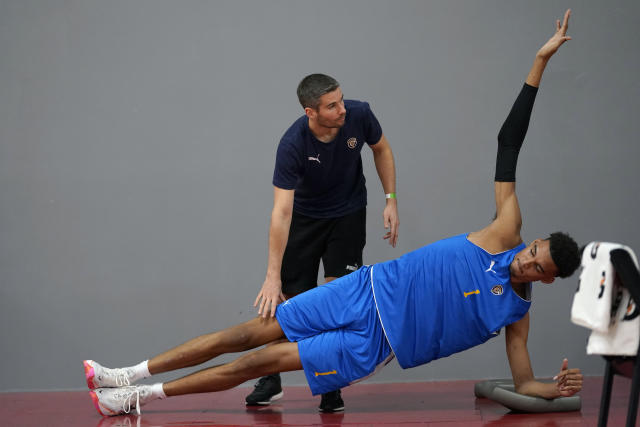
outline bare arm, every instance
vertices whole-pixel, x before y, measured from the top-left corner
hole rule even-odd
[[[391,148],[385,136],[382,135],[380,141],[371,146],[373,154],[375,166],[385,194],[396,193],[395,171],[395,167],[393,155]],[[389,230],[382,238],[388,239],[390,244],[395,247],[397,242],[399,222],[397,208],[397,199],[390,198],[386,200],[386,205],[383,214],[383,220],[384,228]]]
[[[582,389],[582,374],[578,368],[568,369],[568,359],[563,359],[561,370],[554,378],[555,382],[551,383],[544,383],[535,380],[531,366],[527,345],[529,326],[529,314],[527,313],[522,319],[506,327],[506,350],[516,392],[526,395],[550,399],[554,398],[571,396]]]
[[[284,300],[284,296],[282,292],[281,272],[282,260],[288,239],[293,209],[294,190],[285,190],[274,186],[274,204],[271,217],[269,236],[269,250],[267,270],[266,276],[261,289],[254,303],[254,307],[259,305],[258,313],[264,317],[268,317],[270,312],[274,318],[277,304]]]
[[[557,51],[562,44],[571,39],[571,37],[566,35],[568,27],[568,23],[571,13],[570,9],[565,12],[562,25],[558,19],[556,22],[556,32],[538,51],[532,67],[526,79],[526,83],[534,87],[539,87],[540,81],[545,68],[548,61]]]

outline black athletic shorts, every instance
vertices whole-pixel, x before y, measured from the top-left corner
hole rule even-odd
[[[362,264],[362,255],[366,240],[366,207],[358,211],[338,218],[317,219],[298,214],[294,212],[290,229],[289,236],[283,259],[281,272],[282,286],[283,293],[288,296],[296,295],[317,286],[317,279],[320,259],[322,259],[325,277],[341,277],[358,269]]]

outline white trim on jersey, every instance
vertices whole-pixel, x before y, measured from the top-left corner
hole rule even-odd
[[[374,299],[374,302],[376,306],[376,311],[384,333],[385,337],[385,338],[391,349],[394,356],[395,358],[395,351],[390,341],[389,341],[387,333],[379,311],[376,295],[374,286],[373,285],[373,273],[374,267],[372,264],[370,271],[370,277],[371,287]]]

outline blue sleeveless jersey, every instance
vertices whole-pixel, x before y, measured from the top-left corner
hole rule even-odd
[[[525,244],[498,254],[492,254],[470,242],[465,234],[439,241],[406,254],[398,259],[374,265],[372,273],[372,285],[376,305],[385,334],[402,368],[410,368],[478,345],[497,335],[501,328],[523,318],[530,306],[530,300],[523,299],[511,288],[509,266],[515,255],[524,248]],[[530,283],[527,294],[529,299]]]

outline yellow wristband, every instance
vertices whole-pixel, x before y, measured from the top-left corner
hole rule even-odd
[[[396,199],[396,193],[388,193],[386,194],[385,195],[385,199]]]

